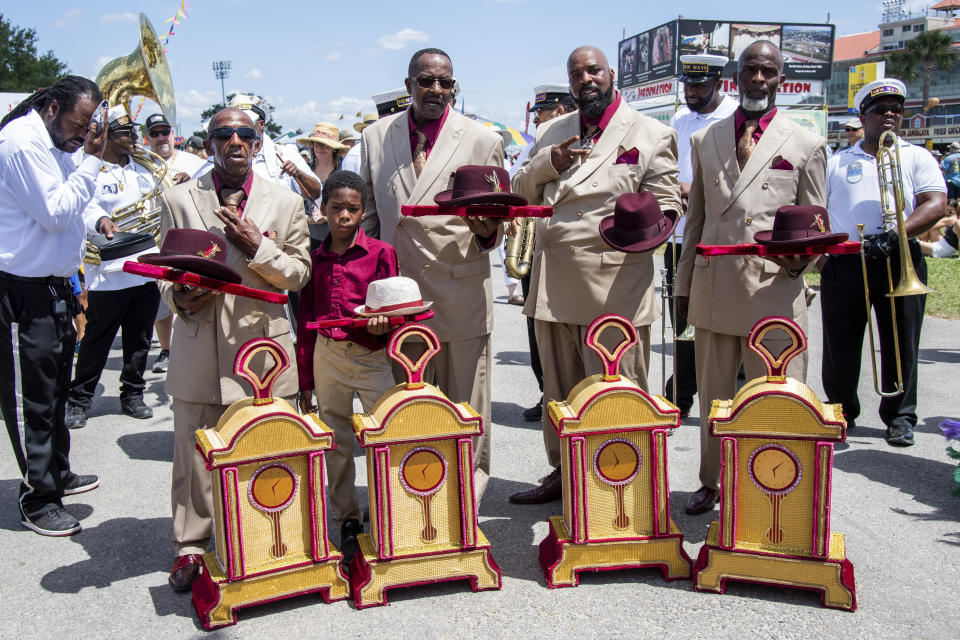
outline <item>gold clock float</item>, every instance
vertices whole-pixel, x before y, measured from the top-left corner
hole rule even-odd
[[[715,400],[708,419],[712,436],[721,438],[722,468],[719,520],[712,522],[694,565],[683,549],[683,534],[671,519],[666,436],[679,425],[679,409],[661,396],[650,395],[619,373],[620,360],[639,340],[629,320],[609,313],[596,319],[587,330],[584,343],[601,359],[603,373],[582,380],[562,402],[548,402],[547,417],[561,438],[562,514],[548,519],[548,536],[539,544],[539,561],[549,588],[577,586],[579,572],[657,566],[666,580],[693,579],[694,590],[724,593],[728,579],[820,591],[824,606],[852,611],[856,608],[853,566],[846,558],[844,535],[830,528],[833,445],[846,439],[841,406],[821,403],[808,386],[785,375],[786,364],[807,346],[801,328],[787,318],[767,317],[754,326],[747,343],[766,362],[768,375],[748,382],[731,400]],[[314,414],[302,416],[283,399],[271,397],[272,384],[289,364],[284,350],[267,337],[247,342],[236,356],[234,372],[252,385],[254,395],[229,407],[214,429],[197,430],[198,447],[213,478],[216,552],[205,554],[201,573],[193,587],[193,602],[203,627],[212,629],[236,623],[236,609],[314,592],[326,602],[351,598],[358,609],[386,604],[387,589],[465,579],[475,591],[501,588],[501,574],[478,523],[473,484],[473,439],[488,427],[468,404],[451,402],[439,389],[423,382],[424,369],[440,347],[435,333],[420,324],[406,324],[393,334],[386,353],[404,369],[407,381],[388,390],[368,414],[354,414],[352,430],[366,454],[371,533],[358,535],[358,549],[346,576],[340,551],[327,539],[324,452],[334,447],[332,431]],[[776,357],[761,342],[770,331],[785,331],[792,343]],[[276,362],[262,379],[249,368],[250,358],[264,351]],[[400,350],[410,337],[427,343],[416,362]],[[618,330],[623,338],[611,351],[599,339],[606,329]]]

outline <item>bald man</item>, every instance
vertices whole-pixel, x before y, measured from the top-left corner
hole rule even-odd
[[[523,313],[534,318],[536,338],[542,359],[544,402],[565,400],[571,389],[585,377],[601,372],[601,360],[583,344],[588,325],[601,314],[616,312],[635,324],[641,342],[621,360],[621,373],[646,389],[651,325],[659,316],[659,301],[654,290],[654,267],[651,253],[625,254],[610,248],[599,235],[599,222],[613,212],[616,198],[626,192],[651,191],[663,210],[681,211],[677,156],[677,136],[674,130],[630,108],[614,88],[614,73],[602,51],[594,47],[580,47],[571,53],[567,62],[569,89],[580,110],[556,118],[538,127],[535,144],[512,180],[512,187],[534,205],[553,206],[553,217],[537,221],[530,292]],[[550,473],[540,485],[510,496],[511,503],[544,503],[561,498],[560,440],[545,411],[542,426]],[[614,346],[619,336],[604,335]]]

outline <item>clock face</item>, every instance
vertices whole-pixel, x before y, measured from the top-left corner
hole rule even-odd
[[[600,480],[607,484],[615,486],[625,485],[632,481],[637,474],[641,465],[641,454],[637,448],[632,442],[622,439],[611,439],[602,444],[597,450],[594,457],[594,468]]]
[[[439,490],[445,479],[446,471],[446,462],[442,455],[436,450],[428,447],[421,447],[412,450],[405,455],[400,466],[400,480],[404,487],[410,492],[416,495],[430,495]]]
[[[753,452],[748,463],[748,470],[752,479],[762,491],[773,494],[785,495],[795,488],[801,478],[801,467],[798,459],[790,450],[778,445],[768,445],[759,448]]]
[[[250,501],[258,509],[265,512],[277,512],[288,506],[295,496],[297,488],[297,478],[292,469],[283,463],[272,463],[262,467],[255,472],[251,478],[248,491]]]

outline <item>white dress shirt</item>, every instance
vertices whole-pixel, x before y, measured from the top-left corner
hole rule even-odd
[[[687,106],[682,106],[671,118],[669,126],[678,132],[678,162],[679,174],[678,178],[680,182],[691,183],[693,178],[690,151],[690,139],[693,133],[729,116],[735,112],[738,106],[738,102],[728,96],[724,96],[716,109],[709,113],[691,112]],[[685,223],[685,216],[679,220],[676,229],[677,242],[682,242],[682,236]]]
[[[863,231],[865,236],[877,234],[893,226],[884,227],[881,214],[879,182],[875,156],[863,152],[861,139],[853,146],[842,150],[830,157],[827,163],[826,187],[827,207],[830,218],[831,232],[847,232],[852,240],[858,240],[858,223],[865,224]],[[946,185],[938,164],[928,150],[898,138],[905,205],[904,218],[908,218],[916,206],[915,195],[926,192],[947,192]]]
[[[168,166],[168,176],[171,178],[181,172],[186,174],[192,176],[205,166],[205,160],[189,152],[178,150],[174,150],[171,160],[167,160]]]
[[[344,156],[341,166],[341,170],[351,171],[359,174],[360,168],[361,150],[362,140],[355,144]]]
[[[150,172],[129,159],[125,166],[118,165],[105,161],[97,179],[96,189],[94,199],[83,213],[88,236],[92,236],[100,233],[96,228],[97,223],[101,218],[135,202],[153,189],[154,180]],[[136,260],[139,255],[147,253],[155,253],[159,251],[155,247],[130,256],[104,261],[99,264],[86,264],[84,269],[85,281],[88,291],[107,291],[118,290],[141,285],[153,280],[121,271],[126,260]]]
[[[84,156],[78,167],[72,155],[56,148],[40,115],[32,110],[26,115],[12,121],[0,131],[0,271],[25,277],[70,277],[79,270],[84,253],[85,230],[83,212],[93,197],[101,160],[93,156]]]

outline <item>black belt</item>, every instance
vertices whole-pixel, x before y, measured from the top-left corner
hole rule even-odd
[[[0,279],[36,284],[40,284],[52,286],[63,286],[65,287],[72,286],[69,278],[53,276],[39,277],[32,277],[20,276],[0,271]]]

